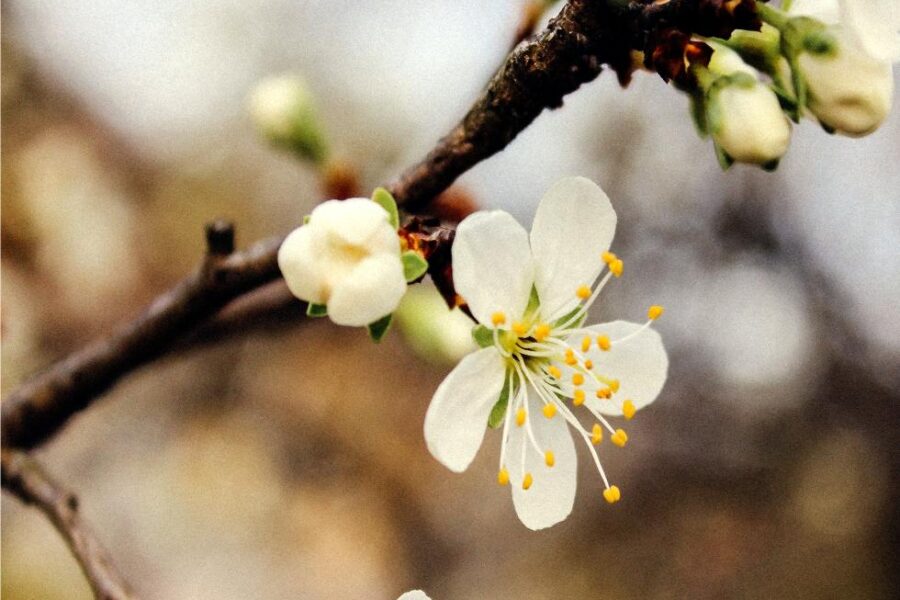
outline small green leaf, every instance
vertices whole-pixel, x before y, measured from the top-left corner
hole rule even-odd
[[[392,195],[384,188],[380,187],[375,189],[372,196],[372,200],[381,206],[389,214],[389,222],[396,230],[399,226],[399,214],[396,202]]]
[[[401,256],[406,282],[412,282],[424,276],[428,268],[428,262],[417,252],[411,250],[404,252]]]
[[[720,166],[723,171],[727,170],[732,166],[734,162],[733,158],[728,155],[719,145],[714,143],[715,152]]]
[[[311,216],[312,215],[305,215],[302,220],[303,225],[305,225],[309,223]]]
[[[327,306],[322,304],[309,303],[306,312],[307,316],[315,318],[323,317],[327,316]]]
[[[380,319],[368,325],[367,328],[369,334],[372,340],[377,343],[381,341],[388,331],[390,327],[392,319],[392,314],[388,314]]]
[[[505,382],[498,399],[492,409],[488,419],[488,426],[494,429],[498,428],[502,423],[507,411],[508,403],[511,391],[510,387],[511,379],[506,376]]]
[[[472,329],[472,336],[477,345],[481,348],[489,347],[493,345],[493,334],[492,330],[484,325],[478,325]]]

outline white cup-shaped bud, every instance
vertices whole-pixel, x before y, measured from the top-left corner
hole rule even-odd
[[[725,86],[716,91],[710,99],[711,108],[716,114],[710,132],[714,140],[729,157],[738,162],[764,165],[779,160],[786,152],[790,142],[791,128],[790,123],[784,114],[775,94],[768,86],[755,81],[752,85],[733,84]]]
[[[250,95],[249,106],[252,118],[263,135],[273,143],[290,148],[306,159],[318,162],[324,159],[327,153],[327,147],[319,126],[313,98],[306,83],[302,78],[292,75],[285,75],[265,79],[259,83]]]
[[[344,201],[330,200],[315,207],[306,224],[296,229],[285,239],[278,253],[278,264],[289,289],[297,297],[310,303],[326,305],[330,319],[340,325],[365,326],[395,311],[407,288],[400,254],[400,245],[395,228],[390,224],[388,212],[370,199],[354,198]]]
[[[824,126],[846,135],[855,137],[867,135],[877,129],[890,112],[893,93],[893,79],[890,61],[876,58],[862,49],[842,26],[835,26],[828,29],[836,43],[826,52],[804,51],[797,58],[808,90],[808,108]]]

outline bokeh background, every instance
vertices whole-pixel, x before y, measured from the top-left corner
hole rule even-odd
[[[527,223],[542,192],[561,175],[588,175],[608,190],[620,218],[614,250],[625,259],[626,275],[607,289],[594,317],[639,320],[651,302],[668,307],[659,325],[671,355],[671,376],[658,402],[632,422],[628,449],[601,446],[607,470],[623,490],[623,501],[611,508],[602,501],[600,480],[584,459],[574,514],[552,530],[529,532],[517,521],[508,492],[494,483],[499,433],[493,432],[469,472],[453,475],[430,457],[421,436],[422,421],[430,396],[452,365],[394,330],[376,352],[364,332],[288,317],[172,355],[130,376],[38,453],[51,471],[79,494],[86,516],[137,591],[149,599],[392,598],[419,586],[438,600],[465,598],[895,598],[898,594],[900,439],[900,115],[896,111],[877,133],[859,141],[827,135],[810,122],[797,127],[789,154],[774,175],[739,166],[724,174],[688,119],[686,99],[653,75],[639,73],[626,91],[605,73],[525,131],[506,151],[471,170],[458,185],[482,206],[505,208]],[[2,8],[2,387],[5,394],[23,378],[131,315],[193,268],[203,250],[202,224],[220,215],[236,221],[240,244],[289,229],[322,197],[315,169],[261,142],[247,116],[246,99],[255,82],[272,73],[301,72],[319,100],[321,118],[336,153],[356,168],[367,190],[416,160],[460,117],[507,52],[522,13],[522,1],[178,0],[7,0]],[[42,516],[2,495],[2,596],[11,599],[89,599],[90,591],[59,536]],[[455,349],[457,331],[449,322],[437,332]]]

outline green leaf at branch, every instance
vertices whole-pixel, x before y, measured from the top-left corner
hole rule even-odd
[[[399,226],[399,213],[396,201],[395,200],[389,191],[384,188],[380,187],[375,189],[372,196],[372,200],[383,208],[389,214],[389,222],[396,230]]]
[[[368,325],[367,328],[369,334],[372,340],[377,343],[381,341],[388,331],[392,321],[392,314],[388,314],[380,319]]]
[[[405,278],[407,282],[412,282],[422,277],[427,272],[428,266],[428,262],[417,252],[410,250],[402,253],[401,258],[403,266]]]

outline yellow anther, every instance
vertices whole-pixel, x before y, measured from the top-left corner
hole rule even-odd
[[[598,444],[602,441],[603,437],[603,431],[599,423],[595,423],[593,426],[591,440],[594,445]]]
[[[519,337],[524,337],[527,332],[527,327],[524,323],[520,322],[514,322],[512,326],[513,332]]]
[[[522,486],[523,490],[528,490],[531,486],[533,482],[533,477],[531,473],[526,473],[523,479]]]
[[[497,481],[499,485],[504,486],[508,484],[510,478],[508,470],[505,468],[503,468],[498,472]]]
[[[611,379],[607,382],[610,388],[613,393],[617,393],[619,391],[620,387],[620,381],[617,379]]]
[[[591,294],[591,290],[589,286],[585,285],[581,285],[576,292],[577,297],[582,300],[585,300],[589,298]]]
[[[613,504],[619,501],[621,497],[621,492],[617,486],[613,485],[603,491],[604,498],[609,504]]]
[[[561,372],[559,368],[554,365],[552,365],[548,367],[548,373],[553,377],[557,379],[561,378]]]
[[[556,404],[548,403],[544,405],[542,410],[545,417],[549,419],[553,418],[557,411]]]
[[[550,334],[551,328],[548,324],[544,323],[540,323],[536,328],[534,334],[534,338],[539,342],[541,342]]]
[[[581,346],[582,352],[586,352],[590,349],[591,341],[590,337],[584,337]]]
[[[608,351],[611,347],[611,343],[609,337],[605,335],[601,335],[597,337],[597,344],[599,348],[603,351]]]
[[[662,315],[664,311],[664,307],[658,305],[654,305],[648,308],[648,318],[651,320],[656,320]]]
[[[580,373],[574,373],[572,377],[572,381],[574,385],[579,386],[583,384],[584,382],[584,375]]]
[[[585,360],[584,364],[584,368],[588,370],[594,369],[593,368],[593,363],[592,361],[588,359],[589,360]]]
[[[496,312],[492,314],[491,320],[494,326],[498,326],[506,322],[506,318],[505,313],[501,312]]]
[[[574,391],[573,399],[573,403],[575,406],[579,406],[583,404],[585,400],[585,393],[583,389],[578,389]]]
[[[622,259],[615,259],[613,262],[609,263],[609,269],[616,278],[620,277],[622,275],[624,266]]]
[[[555,457],[554,453],[550,450],[545,451],[545,464],[549,467],[553,467],[555,463]]]
[[[596,395],[598,399],[608,399],[612,396],[612,392],[610,388],[606,387],[607,388],[600,388],[596,390]]]
[[[565,363],[570,366],[573,366],[577,364],[577,359],[572,355],[567,355],[564,360]]]
[[[628,437],[626,433],[623,429],[617,429],[614,434],[610,437],[611,441],[616,445],[620,447],[624,447],[628,441]]]
[[[516,423],[519,427],[523,426],[526,420],[526,412],[524,408],[518,408],[516,415]]]
[[[623,415],[626,420],[631,420],[634,416],[636,412],[636,408],[631,400],[624,400],[622,409]]]
[[[603,262],[608,265],[616,260],[617,260],[617,255],[609,251],[607,251],[602,253],[601,257]]]

